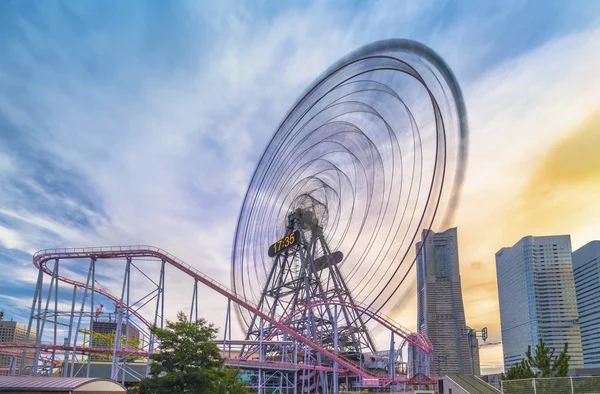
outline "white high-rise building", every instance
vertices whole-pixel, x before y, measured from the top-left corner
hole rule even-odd
[[[22,324],[14,321],[8,321],[0,320],[0,343],[20,343],[25,342],[27,329],[27,325]],[[17,354],[14,358],[14,365],[11,366],[11,362],[12,357],[8,355],[0,355],[0,375],[9,375],[11,372],[11,367],[16,371],[19,369],[21,359],[18,352]],[[32,328],[29,342],[35,342],[36,333],[34,328]],[[26,357],[25,361],[25,365],[31,365],[32,360]]]
[[[572,260],[576,292],[584,362],[585,368],[600,368],[600,305],[598,302],[598,296],[600,293],[600,241],[594,241],[589,243],[572,253]]]
[[[525,357],[525,353],[530,345],[534,348],[541,339],[558,354],[567,342],[571,368],[583,368],[583,357],[571,257],[571,243],[569,234],[560,236],[524,237],[512,247],[502,248],[496,254],[496,265],[500,310],[504,363],[505,371]]]

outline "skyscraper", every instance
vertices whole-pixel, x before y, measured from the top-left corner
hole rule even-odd
[[[600,294],[600,241],[593,241],[572,253],[572,260],[577,300],[584,364],[586,368],[600,368],[600,306],[598,303],[598,294]]]
[[[505,371],[522,360],[529,345],[535,347],[539,339],[543,339],[548,347],[554,348],[557,353],[563,350],[564,344],[568,342],[568,352],[571,357],[570,367],[583,367],[581,339],[577,322],[578,316],[571,258],[571,246],[570,235],[559,236],[524,237],[512,247],[501,248],[496,254],[496,263]]]
[[[448,374],[471,374],[471,362],[464,311],[459,268],[457,229],[453,228],[440,233],[436,233],[430,230],[425,230],[422,235],[422,241],[417,243],[416,248],[417,253],[418,331],[427,335],[434,348],[431,358],[431,373],[435,376],[442,376]]]

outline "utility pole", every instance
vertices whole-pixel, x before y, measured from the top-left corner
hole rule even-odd
[[[483,346],[485,345],[478,346],[477,341],[477,334],[478,330],[473,329],[467,326],[465,330],[468,338],[468,343],[470,352],[471,362],[471,375],[475,375],[475,349],[477,349],[477,353],[479,353],[479,347]],[[485,343],[488,338],[488,332],[487,327],[483,327],[479,332],[481,333],[481,337]]]
[[[441,367],[440,363],[443,359],[446,363],[447,361],[447,356],[442,356],[438,355],[436,356],[437,364],[437,377],[439,378],[441,375]]]

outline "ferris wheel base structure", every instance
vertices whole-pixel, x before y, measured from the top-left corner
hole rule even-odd
[[[11,357],[10,373],[14,375],[67,376],[77,374],[73,366],[80,365],[83,373],[89,376],[91,365],[99,356],[112,363],[111,375],[115,379],[134,374],[133,364],[150,363],[149,356],[161,347],[150,333],[141,345],[135,347],[116,340],[106,346],[98,346],[99,339],[81,339],[80,332],[99,336],[94,331],[83,327],[102,317],[95,308],[98,302],[112,301],[119,307],[113,319],[119,322],[117,330],[130,327],[149,332],[150,327],[163,327],[165,323],[165,272],[171,269],[184,273],[193,279],[194,286],[189,289],[191,314],[198,318],[198,285],[202,285],[222,296],[228,307],[235,303],[247,309],[286,335],[287,340],[271,341],[264,337],[257,340],[237,340],[230,337],[231,312],[226,320],[223,340],[215,341],[222,350],[227,364],[262,375],[263,388],[267,386],[269,375],[276,372],[289,382],[287,392],[301,391],[302,375],[308,378],[318,372],[326,373],[330,383],[323,391],[338,392],[331,379],[334,373],[338,378],[338,387],[352,381],[356,386],[387,387],[392,384],[417,382],[406,375],[398,375],[395,366],[390,372],[378,373],[351,359],[322,346],[286,325],[284,321],[269,316],[233,293],[221,284],[160,248],[149,246],[109,247],[43,250],[34,255],[33,262],[39,273],[34,294],[25,343],[0,344],[0,353]],[[401,347],[410,343],[427,353],[431,351],[431,345],[425,337],[413,333],[387,317],[372,313],[363,306],[344,305],[375,320],[402,342],[400,346],[390,349],[391,365],[395,365]],[[133,300],[129,284],[138,280],[132,275],[147,275],[144,268],[151,264],[158,264],[160,268],[155,288],[141,299],[153,301],[153,315],[146,316],[141,313],[139,299]],[[120,273],[117,266],[111,265],[111,273],[117,277],[122,275],[121,294],[114,294],[99,286],[94,278],[103,265],[120,261]],[[258,346],[258,353],[278,354],[278,358],[241,358],[233,355],[237,347]],[[320,365],[297,356],[307,349],[313,355],[319,354],[322,358]],[[83,264],[87,273],[85,282],[68,276]],[[73,294],[69,311],[64,311],[65,302],[59,295],[68,292]],[[61,339],[63,327],[68,327],[68,338]],[[433,379],[420,378],[419,383],[431,383]],[[113,338],[123,338],[123,332],[116,332]],[[44,277],[50,277],[50,284],[44,285]],[[322,307],[323,303],[315,303],[315,308]],[[70,364],[72,368],[58,368]],[[48,344],[48,338],[56,339]],[[306,389],[311,386],[304,381]]]

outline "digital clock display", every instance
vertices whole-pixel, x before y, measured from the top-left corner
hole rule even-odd
[[[297,244],[300,240],[300,232],[297,230],[284,237],[273,244],[269,247],[268,252],[269,257],[273,257],[285,250]]]

